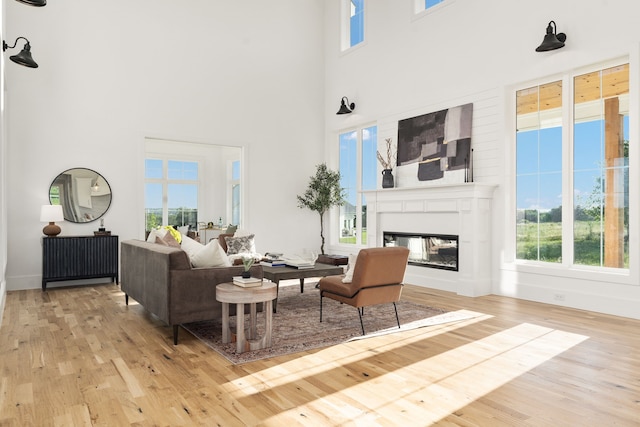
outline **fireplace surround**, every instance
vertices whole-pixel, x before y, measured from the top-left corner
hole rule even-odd
[[[471,296],[487,295],[491,293],[492,283],[491,273],[492,269],[491,229],[492,219],[492,200],[496,185],[481,183],[463,183],[420,187],[383,189],[363,192],[366,198],[367,208],[367,247],[384,247],[384,232],[390,230],[397,233],[422,234],[436,234],[458,236],[458,246],[457,271],[435,268],[424,268],[409,264],[405,277],[406,283],[454,292],[460,295]]]

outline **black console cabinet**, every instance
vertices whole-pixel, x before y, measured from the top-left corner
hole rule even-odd
[[[73,236],[71,237],[43,237],[43,260],[42,291],[46,290],[47,283],[53,281],[59,281],[94,278],[111,277],[116,284],[118,280],[118,236]]]

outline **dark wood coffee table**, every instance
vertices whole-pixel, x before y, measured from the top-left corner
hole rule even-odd
[[[273,267],[263,266],[263,274],[264,278],[270,280],[276,284],[276,298],[273,303],[273,312],[276,313],[278,297],[279,283],[281,280],[294,279],[300,279],[300,290],[302,294],[304,291],[304,279],[312,277],[321,277],[344,274],[344,271],[342,267],[338,266],[316,263],[313,268],[299,269],[286,266],[284,267]]]

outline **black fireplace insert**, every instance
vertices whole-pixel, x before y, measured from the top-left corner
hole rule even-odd
[[[410,251],[408,264],[414,265],[449,270],[454,271],[458,271],[458,236],[454,235],[430,234],[407,233],[397,232],[385,232],[383,234],[383,244],[385,247],[392,246],[400,246],[407,247]]]

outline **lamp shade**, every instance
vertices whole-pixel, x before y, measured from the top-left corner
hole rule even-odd
[[[349,101],[347,97],[343,97],[341,100],[341,104],[339,110],[336,114],[338,115],[349,114],[355,109],[355,103],[350,103],[349,105]]]
[[[10,56],[11,60],[16,63],[30,68],[38,68],[38,64],[33,60],[30,50],[31,50],[30,44],[27,42],[24,46],[22,50],[16,55]]]
[[[38,7],[42,7],[46,5],[47,4],[46,0],[17,0],[18,2],[29,5]]]
[[[63,221],[64,219],[62,207],[61,205],[42,205],[41,209],[40,218],[40,222],[48,222]]]
[[[536,48],[536,52],[542,52],[549,51],[561,48],[565,46],[566,37],[566,33],[556,33],[556,24],[554,21],[550,21],[546,29],[546,33],[542,42],[541,45]]]

